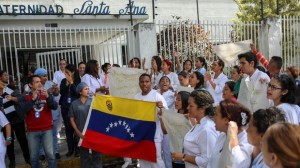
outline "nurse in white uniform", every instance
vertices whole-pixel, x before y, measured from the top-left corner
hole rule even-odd
[[[226,167],[237,168],[246,168],[250,167],[251,161],[251,155],[253,151],[253,146],[249,144],[247,138],[247,134],[244,128],[248,123],[251,117],[251,112],[240,104],[236,102],[229,100],[223,100],[216,108],[215,118],[216,128],[217,130],[222,132],[218,139],[216,144],[213,150],[212,155],[207,167],[210,168],[222,168]]]
[[[212,119],[213,115],[213,99],[210,93],[204,89],[199,89],[192,92],[189,98],[188,103],[188,109],[189,117],[197,119],[197,124],[185,135],[183,145],[184,146],[183,153],[172,153],[172,159],[175,161],[185,161],[185,168],[190,168],[207,167],[208,162],[211,156],[213,147],[216,143],[217,138],[219,134],[215,129],[215,125]]]

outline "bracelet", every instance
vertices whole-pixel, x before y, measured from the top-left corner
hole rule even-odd
[[[185,159],[186,154],[183,154],[182,160],[184,163]]]

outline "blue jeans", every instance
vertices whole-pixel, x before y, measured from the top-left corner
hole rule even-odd
[[[53,148],[53,135],[52,128],[51,130],[35,132],[27,132],[27,137],[29,148],[31,160],[31,164],[32,168],[39,168],[39,151],[40,145],[38,144],[42,143],[48,162],[48,167],[51,168],[55,168],[57,167],[54,153]]]
[[[52,128],[53,134],[53,145],[55,155],[57,153],[59,153],[58,148],[58,142],[57,133],[58,133],[57,131],[58,119],[54,120],[53,121],[53,130]],[[45,155],[45,154],[42,143],[41,141],[40,146],[40,150],[39,155]]]

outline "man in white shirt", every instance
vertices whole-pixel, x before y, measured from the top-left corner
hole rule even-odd
[[[64,59],[60,59],[59,64],[59,70],[54,73],[53,80],[53,84],[54,82],[53,86],[56,87],[56,84],[59,89],[60,87],[61,82],[65,77],[65,68],[67,64],[66,60]],[[59,113],[59,118],[57,122],[57,131],[58,133],[61,129],[62,123],[62,118],[60,114],[60,105],[57,109],[57,110]],[[54,97],[55,101],[58,103],[59,103],[60,95],[59,93],[59,95]]]
[[[248,108],[252,113],[259,109],[264,109],[268,108],[269,104],[269,101],[266,94],[267,92],[267,85],[270,81],[270,80],[269,76],[265,73],[257,69],[258,63],[257,57],[251,52],[248,52],[238,55],[239,60],[241,69],[247,76],[243,77],[242,81],[241,82],[240,89],[238,97],[238,102],[239,102]]]
[[[139,78],[139,85],[141,89],[141,92],[135,95],[135,99],[139,100],[155,102],[158,108],[163,108],[168,109],[167,104],[165,100],[162,95],[161,95],[156,91],[151,89],[151,76],[148,74],[142,74]],[[143,160],[139,160],[140,166],[140,167],[145,168],[165,168],[165,165],[163,160],[161,156],[162,150],[162,146],[163,134],[160,122],[157,116],[156,123],[156,130],[154,140],[156,148],[156,156],[157,158],[156,163]]]
[[[213,106],[216,107],[219,103],[219,102],[223,100],[222,96],[223,94],[223,92],[222,92],[226,82],[228,81],[228,77],[223,73],[223,69],[225,65],[223,61],[221,60],[218,60],[214,61],[211,67],[211,70],[215,73],[211,75],[211,74],[207,72],[204,79],[204,83],[205,87],[209,92],[212,96],[214,100],[214,102]]]
[[[59,70],[54,73],[53,82],[58,85],[59,88],[60,86],[60,84],[63,78],[64,80],[65,76],[65,68],[67,63],[65,59],[61,59],[59,63]]]

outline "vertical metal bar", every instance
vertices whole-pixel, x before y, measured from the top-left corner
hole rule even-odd
[[[25,43],[24,47],[27,48],[27,41],[26,38],[27,40],[26,35],[26,30],[24,26],[24,45]]]
[[[28,30],[29,40],[29,44],[30,48],[32,48],[32,44],[31,33],[31,28],[29,26]]]
[[[85,29],[86,31],[85,27],[83,30],[84,36],[84,46],[86,58],[87,61],[87,47],[86,42],[87,44],[86,35]]]
[[[70,38],[69,39],[70,43],[70,47],[73,48],[73,46],[72,33],[73,29],[69,28],[69,32]]]
[[[166,59],[167,52],[166,54],[167,47],[166,49],[166,39],[165,35],[166,37],[165,31],[165,27],[163,30],[163,36],[164,44],[163,42],[164,48],[163,46],[164,50],[164,55]],[[165,21],[163,21],[164,26],[165,25]]]
[[[200,24],[199,13],[199,7],[198,0],[196,0],[197,14],[197,20],[198,26]]]
[[[159,35],[158,39],[159,37],[160,51],[158,51],[159,53],[157,54],[162,54],[162,38],[161,40],[162,34],[160,33],[162,33],[160,28],[161,24],[161,22],[159,19],[158,24],[158,30],[159,32],[158,31]]]
[[[111,36],[109,42],[110,40],[111,51],[112,49],[112,54],[111,59],[112,57],[112,62],[114,62],[114,57],[115,55],[113,47],[114,48],[113,46],[115,44],[113,42],[113,38],[116,38],[114,36],[116,35],[112,33],[114,32],[113,31],[112,28],[113,30],[112,26],[110,30]]]
[[[168,41],[167,47],[168,45],[169,57],[170,55],[169,59],[171,60],[172,59],[174,64],[173,65],[175,65],[175,62],[173,58],[171,57],[173,53],[171,52],[170,43],[170,35],[169,31],[170,33],[169,27],[170,29],[169,22],[167,19],[167,36],[168,40],[167,43]],[[172,67],[174,68],[175,66]]]
[[[64,31],[65,41],[65,45],[62,47],[67,48],[68,46],[68,37],[67,28],[65,26]]]
[[[103,63],[107,62],[106,61],[106,52],[104,51],[105,49],[105,44],[104,33],[104,29],[102,26],[101,31],[102,39],[103,43],[102,41],[103,48],[102,46],[103,56]]]
[[[57,32],[57,28],[54,29],[55,39],[55,47],[58,48],[58,43]]]
[[[54,64],[56,55],[53,53],[51,55],[50,67],[51,65],[51,70],[53,70],[53,72],[51,71],[53,73],[49,73],[50,78],[48,78],[52,80],[53,78],[53,76],[55,71],[54,70],[55,65]]]
[[[43,48],[43,44],[42,41],[43,43],[42,36],[42,30],[40,26],[40,33],[39,31],[40,39],[40,48]],[[25,38],[25,40],[26,40],[26,39]]]
[[[47,28],[45,26],[44,32],[45,30],[44,34],[45,32],[45,36],[46,48],[48,48],[48,43],[47,32]]]
[[[96,57],[98,57],[97,61],[98,60],[99,62],[100,58],[100,54],[99,56],[100,49],[98,53],[97,52],[96,48],[97,44],[95,38],[96,38],[95,34],[95,30],[93,26],[92,30],[93,36],[93,44],[94,54],[92,54]]]
[[[14,65],[16,65],[16,69],[17,81],[19,82],[18,86],[21,91],[20,78],[20,74],[19,65],[18,56],[18,52],[16,44],[16,38],[15,33],[16,35],[15,29],[13,29],[13,39],[14,43],[15,55],[16,64]],[[12,60],[11,62],[13,62]]]
[[[117,30],[117,26],[116,28],[115,26],[117,34],[118,35],[115,39],[115,44],[116,54],[116,58],[117,62],[115,63],[119,64],[119,60],[120,50],[118,50],[119,48],[120,45],[121,47],[121,42],[119,45],[118,40],[119,39],[121,38],[121,34],[120,27],[119,25]]]
[[[53,44],[52,35],[52,28],[50,26],[49,30],[50,42],[50,47],[53,48]],[[49,72],[49,71],[48,70],[48,72]]]
[[[34,47],[36,49],[38,48],[38,41],[37,41],[37,30],[36,30],[36,27],[34,28],[34,41],[35,41],[35,44],[34,45],[36,46]],[[20,41],[20,40],[19,40]],[[21,43],[21,42],[20,43]],[[20,47],[21,48],[21,47]]]
[[[77,49],[78,45],[77,32],[77,28],[75,28],[74,31],[74,36],[75,46]]]
[[[106,41],[105,39],[107,46],[107,48],[108,52],[107,50],[108,55],[107,53],[108,57],[108,62],[110,62],[110,58],[111,54],[110,56],[110,51],[108,39],[109,39],[108,32],[108,27],[106,27]],[[106,61],[105,60],[105,62],[106,62]]]
[[[89,47],[90,53],[90,59],[92,56],[92,50],[91,37],[91,31],[89,27],[88,30],[89,44],[88,43]]]
[[[101,48],[101,44],[103,47],[103,42],[104,44],[103,39],[103,37],[101,41],[100,34],[100,29],[98,26],[97,31],[97,35],[99,43],[98,47],[99,51],[100,61],[99,59],[101,66],[103,63],[102,62],[104,61],[102,61],[105,54],[104,51],[104,49],[101,49]],[[101,57],[101,50],[102,50],[103,55]]]
[[[192,23],[186,23],[188,24],[187,31],[187,41],[189,41],[185,43],[188,45],[187,49],[188,47],[188,52],[186,56],[190,56],[191,54],[190,55],[191,51],[191,47],[189,46],[191,46],[190,35],[190,29],[188,28],[193,27]]]
[[[19,36],[18,34],[19,38],[19,48],[22,48],[22,43],[21,39],[20,26],[18,29]]]
[[[10,33],[9,34],[8,38],[9,46],[10,56],[11,70],[11,75],[15,76],[14,75],[14,71],[13,66],[14,68],[13,63],[14,65],[13,61],[12,48],[12,43],[10,35]],[[11,32],[9,28],[8,27],[8,32],[10,32]]]
[[[124,33],[124,37],[123,41],[124,39],[125,51],[125,59],[126,65],[124,66],[127,66],[128,62],[128,48],[127,50],[128,43],[127,45],[128,41],[127,38],[128,40],[128,30],[127,26],[124,25],[123,29]]]

